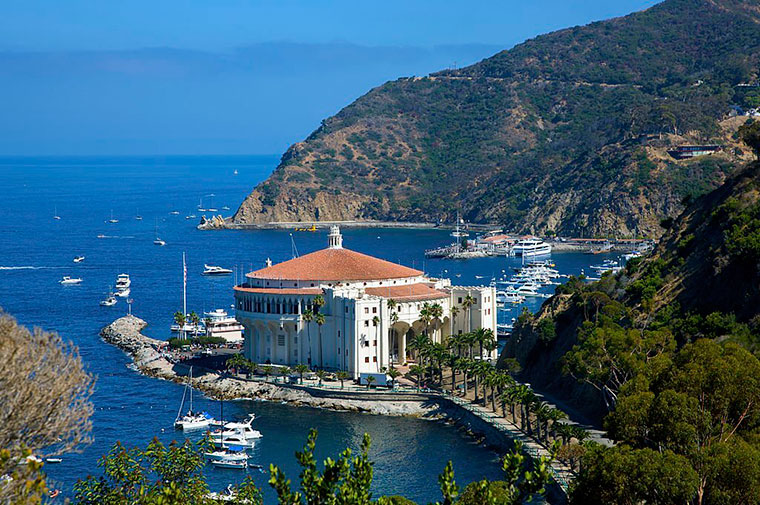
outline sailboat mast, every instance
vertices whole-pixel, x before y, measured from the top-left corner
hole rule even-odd
[[[187,315],[186,298],[187,273],[185,253],[183,251],[183,313],[185,316]]]
[[[191,365],[189,372],[189,382],[188,382],[190,389],[190,412],[193,412],[193,396],[192,377],[192,367]]]

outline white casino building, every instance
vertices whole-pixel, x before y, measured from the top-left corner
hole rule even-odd
[[[426,277],[424,272],[343,248],[340,230],[334,225],[328,236],[328,248],[273,265],[267,260],[267,267],[247,274],[245,282],[235,287],[236,318],[244,326],[244,356],[255,363],[294,366],[303,362],[313,369],[346,370],[356,378],[363,372],[377,372],[393,363],[405,362],[411,356],[407,349],[408,341],[424,331],[425,324],[419,317],[424,303],[439,304],[443,310],[443,315],[429,324],[428,333],[434,341],[440,342],[448,336],[484,327],[495,331],[497,313],[495,288],[452,286],[449,280]],[[310,309],[316,295],[321,295],[325,303],[318,311],[325,316],[321,327],[314,321],[308,322],[301,316]],[[469,311],[461,305],[467,294],[475,300]],[[452,320],[450,308],[455,305],[459,306],[459,312]],[[387,302],[392,299],[397,304],[392,310]]]

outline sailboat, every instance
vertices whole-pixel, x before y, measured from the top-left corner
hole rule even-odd
[[[117,218],[116,220],[113,215],[113,210],[111,210],[111,213],[110,218],[108,221],[108,223],[110,223],[114,224],[119,222]]]
[[[156,219],[155,234],[156,239],[152,242],[156,245],[161,246],[165,246],[166,242],[159,237],[157,229],[158,229],[157,223]]]
[[[61,218],[57,213],[57,207],[58,206],[54,207],[54,214],[53,219],[56,220],[61,220]]]
[[[139,207],[137,210],[137,213],[135,217],[136,220],[141,221],[143,220],[143,218],[140,214],[139,211]]]
[[[214,421],[208,413],[204,412],[198,413],[193,411],[193,390],[191,386],[192,376],[192,365],[189,371],[189,378],[184,390],[181,404],[174,425],[176,429],[188,430],[201,429],[208,427]],[[187,394],[188,390],[190,391],[189,398],[189,410],[183,417],[182,412]]]
[[[197,207],[198,211],[203,212],[207,211],[208,210],[203,207],[203,197],[201,197],[199,203],[199,204]]]

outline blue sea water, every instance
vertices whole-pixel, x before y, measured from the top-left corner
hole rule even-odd
[[[65,455],[61,464],[46,466],[48,475],[69,498],[77,478],[99,473],[96,461],[116,442],[143,446],[154,437],[167,442],[182,436],[171,428],[182,394],[182,386],[144,377],[126,367],[130,361],[122,352],[99,339],[98,331],[128,310],[123,298],[111,309],[97,305],[121,272],[131,274],[133,313],[150,323],[145,333],[160,340],[168,338],[172,315],[182,304],[182,252],[188,256],[188,309],[198,312],[230,307],[235,276],[212,278],[200,276],[204,263],[221,265],[241,272],[262,266],[267,256],[276,262],[291,258],[291,233],[301,255],[326,246],[326,233],[298,233],[282,230],[200,232],[195,228],[198,218],[186,219],[203,199],[204,207],[230,206],[229,216],[250,190],[270,173],[278,161],[275,156],[105,157],[0,158],[0,175],[4,183],[4,195],[0,202],[0,307],[26,325],[54,330],[77,345],[89,371],[98,377],[94,396],[93,441],[82,453]],[[257,413],[256,426],[264,435],[254,450],[254,461],[266,467],[274,462],[295,480],[299,471],[293,453],[302,447],[310,426],[319,429],[318,457],[334,456],[346,446],[357,448],[365,431],[373,437],[371,456],[375,464],[374,493],[401,494],[423,504],[439,498],[436,477],[448,460],[454,460],[457,481],[463,485],[481,478],[500,478],[498,456],[479,446],[451,426],[422,420],[333,412],[263,402],[239,401],[225,404],[225,417],[243,417],[248,411]],[[448,232],[439,230],[345,229],[344,246],[451,278],[455,284],[484,284],[519,263],[502,257],[462,261],[424,260],[423,250],[451,242]],[[593,260],[579,253],[554,254],[559,270],[576,275]],[[205,472],[213,490],[243,479],[239,471],[207,468]],[[268,474],[250,471],[271,503],[274,495],[266,483]],[[64,274],[83,278],[82,285],[64,287],[57,283]],[[218,404],[200,397],[202,407],[217,413]],[[156,232],[168,243],[164,248],[153,245]],[[519,306],[499,316],[506,320],[517,315]],[[81,265],[71,262],[77,254],[87,257]],[[528,301],[529,308],[536,311],[542,300]],[[107,223],[112,213],[118,224]]]

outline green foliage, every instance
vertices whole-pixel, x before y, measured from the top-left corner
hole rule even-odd
[[[554,321],[550,318],[545,318],[540,320],[537,326],[537,330],[538,334],[540,340],[545,343],[549,343],[553,341],[556,337],[556,329]]]
[[[360,449],[360,454],[353,456],[350,449],[344,450],[337,459],[327,458],[324,462],[324,470],[319,472],[314,454],[317,434],[316,430],[311,429],[304,450],[295,453],[302,470],[300,475],[301,483],[301,491],[291,491],[290,482],[280,468],[275,465],[270,465],[270,484],[277,493],[280,504],[287,505],[309,504],[340,505],[368,505],[372,502],[370,488],[373,472],[368,456],[370,441],[369,435],[365,434]]]
[[[698,485],[698,477],[685,458],[668,451],[662,453],[649,449],[632,449],[626,446],[607,448],[594,443],[586,452],[582,458],[581,471],[573,484],[570,495],[570,504],[598,504],[635,505],[643,503],[655,505],[669,505],[679,503],[690,503],[696,492]]]
[[[756,156],[760,157],[760,121],[755,121],[750,124],[745,124],[740,127],[738,132],[744,143],[753,150]]]

